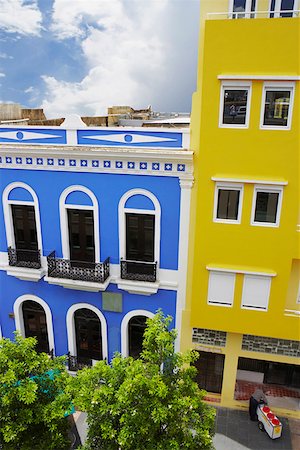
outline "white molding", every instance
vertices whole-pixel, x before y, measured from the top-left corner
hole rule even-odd
[[[110,277],[107,278],[104,283],[90,282],[77,280],[58,278],[51,277],[45,276],[43,280],[49,283],[49,284],[58,285],[65,288],[69,289],[85,291],[92,292],[96,292],[105,291],[111,281]]]
[[[261,107],[260,116],[260,130],[290,130],[291,128],[293,112],[294,101],[295,83],[283,82],[273,82],[265,82],[263,86],[262,95]],[[266,99],[266,95],[267,91],[280,91],[282,90],[290,91],[290,99],[289,103],[288,116],[287,125],[285,126],[268,125],[264,125],[264,116]]]
[[[96,197],[93,192],[86,187],[81,185],[73,185],[66,188],[61,194],[59,200],[60,219],[61,235],[62,253],[64,259],[70,259],[69,236],[68,224],[67,209],[69,209],[69,205],[65,202],[67,197],[70,193],[78,191],[84,193],[89,196],[91,200],[93,205],[87,208],[87,205],[76,205],[72,204],[70,209],[81,209],[86,210],[88,209],[93,211],[94,233],[95,259],[96,263],[100,262],[100,242],[99,211],[98,202]]]
[[[40,269],[34,269],[22,267],[12,266],[7,265],[7,266],[2,268],[5,270],[9,276],[13,276],[21,280],[37,282],[38,281],[44,276],[46,272],[46,268],[41,267]],[[1,267],[0,270],[2,269]]]
[[[160,265],[160,247],[161,225],[161,207],[159,202],[156,196],[151,192],[147,190],[143,189],[131,189],[123,194],[119,202],[118,208],[119,230],[119,258],[126,259],[126,225],[125,214],[127,211],[132,213],[133,212],[136,214],[150,214],[155,215],[154,246],[154,262],[157,262],[157,269]],[[149,198],[152,202],[154,206],[155,210],[144,210],[129,208],[128,209],[124,206],[129,198],[136,195],[141,195]]]
[[[252,204],[250,224],[253,226],[268,227],[275,228],[279,227],[280,223],[281,211],[282,206],[283,190],[282,186],[277,187],[264,185],[258,185],[254,185]],[[278,199],[276,215],[276,219],[275,223],[267,222],[256,222],[255,219],[256,200],[258,192],[277,193],[279,194]]]
[[[225,272],[240,274],[259,275],[264,276],[273,277],[277,276],[277,273],[273,271],[266,272],[244,269],[234,268],[236,267],[228,268],[220,267],[211,265],[207,265],[206,268],[208,271]]]
[[[137,281],[129,280],[119,278],[115,280],[119,289],[124,290],[132,294],[150,295],[155,294],[157,293],[160,286],[160,284],[158,281],[154,282]]]
[[[67,334],[68,338],[68,349],[71,355],[77,356],[76,337],[74,314],[78,309],[89,309],[95,313],[98,317],[100,321],[101,325],[102,347],[102,354],[103,360],[108,358],[108,352],[107,329],[107,325],[105,317],[99,309],[92,305],[87,303],[75,303],[68,309],[66,317]]]
[[[232,224],[240,224],[241,222],[243,202],[243,198],[244,188],[243,184],[237,184],[221,182],[217,182],[215,186],[214,201],[213,218],[213,222],[217,223]],[[223,190],[233,190],[238,191],[240,192],[238,206],[238,211],[237,218],[236,220],[232,219],[225,219],[217,218],[218,198],[218,196],[219,190]]]
[[[224,177],[216,175],[216,176],[211,177],[211,180],[216,182],[233,183],[244,183],[253,184],[272,185],[280,185],[285,186],[283,185],[288,185],[288,181],[282,180],[270,180],[250,179],[236,178],[228,177]]]
[[[223,75],[218,75],[217,79],[222,80],[247,80],[278,81],[300,81],[300,76],[296,75],[264,75],[266,74],[259,75],[255,74],[243,75],[231,74],[233,75],[225,74]]]
[[[179,233],[178,264],[178,287],[176,303],[176,314],[175,327],[178,333],[175,342],[175,351],[179,351],[180,349],[181,332],[182,324],[182,314],[186,307],[187,276],[188,264],[189,235],[190,219],[191,191],[193,183],[182,182],[180,181],[180,186],[181,190],[180,195],[180,212]]]
[[[123,318],[121,324],[121,353],[123,357],[128,357],[129,355],[129,351],[128,326],[130,319],[136,316],[144,316],[149,318],[153,318],[154,314],[153,313],[146,310],[135,310],[128,312]]]
[[[300,316],[300,310],[293,310],[285,309],[285,314],[286,316],[290,316],[295,317]]]
[[[37,234],[38,248],[41,253],[41,257],[43,254],[43,248],[42,241],[41,226],[39,204],[38,198],[35,192],[29,185],[22,182],[13,182],[8,185],[4,189],[2,197],[4,217],[5,226],[7,241],[7,246],[15,247],[15,243],[13,223],[12,213],[10,205],[13,204],[23,204],[34,206],[36,227]],[[16,188],[21,188],[27,190],[31,195],[33,199],[33,202],[25,201],[27,202],[21,201],[19,202],[15,200],[12,201],[8,200],[9,195],[11,191]]]
[[[252,81],[244,82],[240,81],[222,81],[221,85],[220,94],[220,98],[219,121],[219,128],[224,128],[247,129],[249,128],[250,112],[251,105],[252,89]],[[247,93],[246,113],[245,120],[245,124],[223,124],[224,100],[224,96],[225,90],[247,90],[248,94]]]
[[[26,294],[17,298],[14,304],[14,309],[15,323],[16,329],[20,332],[23,337],[25,337],[25,331],[23,314],[22,309],[22,304],[27,300],[33,301],[39,304],[44,309],[46,317],[47,328],[49,348],[50,352],[53,348],[53,352],[55,356],[55,345],[54,340],[53,325],[51,309],[45,301],[39,297],[35,295],[30,294]]]

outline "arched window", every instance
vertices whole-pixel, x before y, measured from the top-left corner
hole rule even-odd
[[[97,200],[95,196],[90,190],[83,186],[71,186],[64,190],[60,197],[60,214],[63,258],[75,262],[96,262],[100,262],[100,248],[99,225],[99,212]]]
[[[8,185],[3,192],[3,206],[6,232],[8,251],[9,265],[14,266],[38,269],[41,267],[42,241],[38,198],[33,189],[25,183],[17,182]]]
[[[156,281],[156,273],[160,258],[160,224],[161,210],[160,205],[157,199],[151,192],[141,189],[134,189],[125,193],[122,197],[119,203],[119,247],[121,263],[121,278],[142,281]]]
[[[21,334],[24,337],[29,337],[36,336],[38,341],[37,350],[47,352],[51,351],[55,354],[54,336],[53,332],[52,313],[47,303],[36,295],[26,294],[18,297],[14,304],[14,312],[16,328]]]
[[[70,355],[76,356],[79,362],[83,363],[89,363],[89,360],[99,360],[107,358],[108,354],[107,347],[107,326],[105,318],[99,309],[94,306],[87,303],[79,303],[71,306],[68,311],[66,316],[68,339],[68,346]]]
[[[152,318],[155,316],[152,312],[145,310],[133,310],[126,314],[123,319],[121,325],[121,352],[124,357],[131,356],[135,358],[139,356],[142,349],[142,345],[144,332],[146,327],[146,322],[148,318]]]

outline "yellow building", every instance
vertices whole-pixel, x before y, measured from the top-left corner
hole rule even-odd
[[[300,134],[300,17],[298,1],[272,0],[201,0],[201,24],[197,91],[193,95],[191,134],[191,146],[195,156],[195,182],[192,195],[189,273],[186,307],[183,315],[181,345],[183,350],[192,347],[200,352],[198,382],[208,391],[210,399],[223,406],[246,408],[247,400],[257,385],[267,384],[270,403],[277,414],[297,416],[300,394],[300,300],[299,296],[300,262],[299,138]]]

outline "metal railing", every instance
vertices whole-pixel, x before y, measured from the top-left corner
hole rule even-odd
[[[82,369],[86,367],[91,367],[93,363],[93,360],[89,358],[84,358],[75,356],[70,354],[70,352],[68,352],[67,356],[67,360],[68,370],[71,371],[77,371]]]
[[[94,263],[96,262],[75,261],[55,257],[55,250],[49,254],[47,258],[48,270],[48,277],[68,279],[82,281],[101,283],[104,283],[110,274],[110,260],[109,256],[104,262]]]
[[[157,262],[136,261],[132,260],[127,260],[121,259],[120,263],[121,267],[121,278],[123,279],[139,281],[155,282],[157,273]]]
[[[238,19],[269,18],[273,18],[296,17],[300,17],[300,10],[275,10],[273,11],[269,10],[264,11],[244,11],[240,12],[236,11],[232,12],[215,12],[207,13],[207,19]]]
[[[41,269],[41,259],[40,250],[38,250],[16,249],[8,246],[8,256],[9,266],[21,267],[35,269]]]

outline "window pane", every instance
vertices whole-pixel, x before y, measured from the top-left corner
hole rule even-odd
[[[246,124],[246,114],[247,102],[248,90],[242,90],[224,89],[224,101],[223,120],[223,124]]]
[[[287,123],[289,111],[290,98],[291,92],[289,91],[275,91],[267,90],[266,93],[265,107],[264,118],[264,125],[270,126],[287,126]]]
[[[280,14],[281,17],[292,17],[293,15],[294,4],[294,0],[282,0],[281,3],[281,11],[290,11],[292,12],[283,13]]]
[[[223,189],[219,189],[218,194],[217,218],[224,219],[237,220],[238,216],[238,210],[240,191],[236,190]]]
[[[257,192],[256,202],[255,217],[255,222],[261,222],[276,223],[277,209],[278,205],[279,193],[261,192]]]

